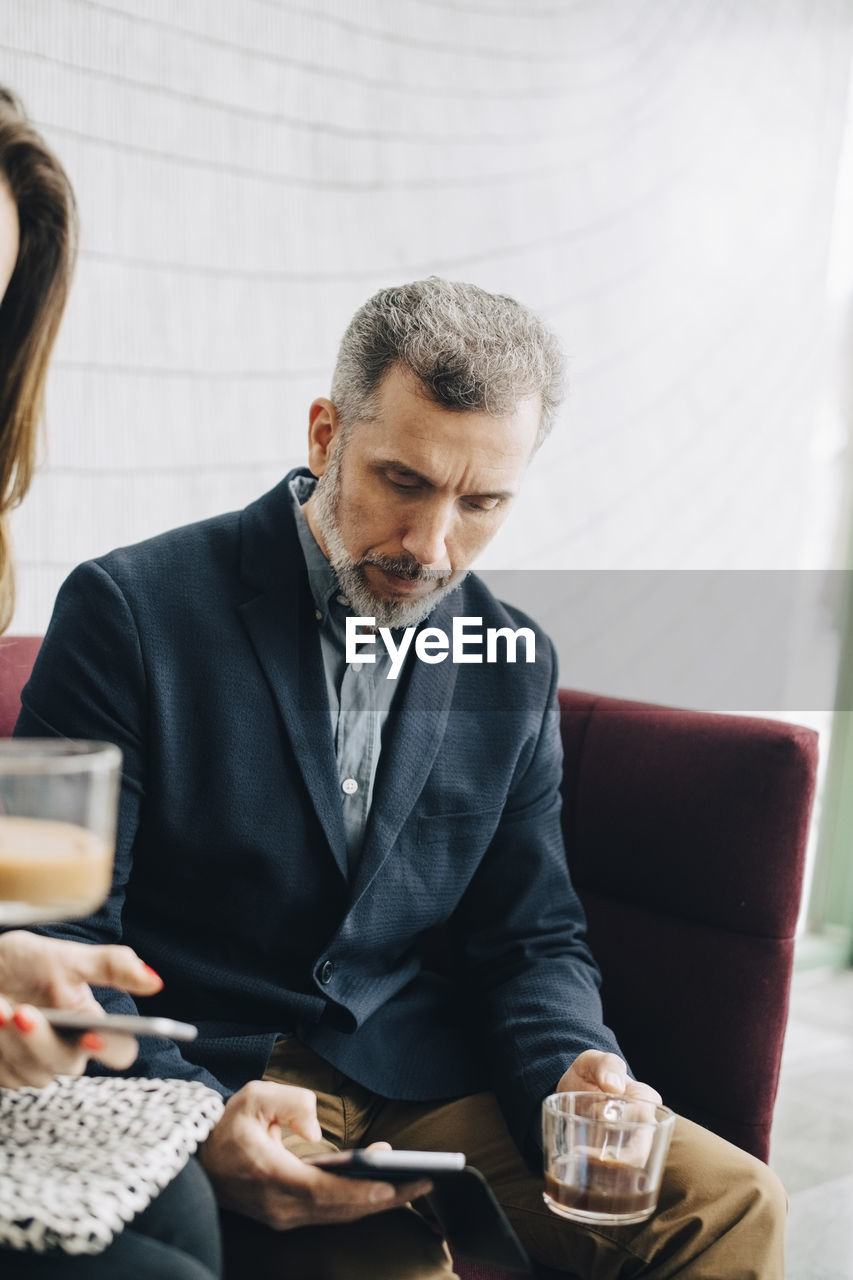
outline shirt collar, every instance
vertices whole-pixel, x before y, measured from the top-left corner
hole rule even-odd
[[[313,493],[317,483],[316,477],[309,475],[297,475],[291,480],[289,485],[296,521],[297,531],[307,568],[312,595],[317,609],[326,617],[330,613],[333,600],[342,593],[334,570],[314,537],[302,507]]]

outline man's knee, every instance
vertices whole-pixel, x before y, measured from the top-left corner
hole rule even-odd
[[[531,1252],[541,1262],[579,1274],[607,1278],[640,1274],[662,1280],[688,1273],[698,1279],[777,1280],[782,1274],[782,1253],[786,1207],[786,1195],[777,1175],[759,1160],[699,1126],[678,1117],[657,1211],[647,1222],[630,1226],[585,1228],[552,1216],[535,1202],[541,1195],[533,1196],[509,1213]]]
[[[678,1117],[664,1180],[662,1200],[674,1205],[686,1205],[691,1201],[703,1203],[712,1211],[721,1211],[735,1220],[746,1214],[759,1216],[770,1221],[785,1218],[787,1208],[786,1193],[777,1175],[762,1161],[693,1122]]]
[[[788,1200],[785,1188],[774,1171],[760,1161],[756,1161],[757,1169],[753,1171],[752,1192],[752,1209],[755,1214],[764,1218],[769,1222],[784,1222],[787,1215]]]

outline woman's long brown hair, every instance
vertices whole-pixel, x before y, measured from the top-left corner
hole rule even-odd
[[[43,409],[48,365],[69,291],[77,246],[77,216],[73,192],[65,171],[29,122],[15,96],[0,86],[0,180],[8,186],[17,207],[20,231],[17,261],[0,309],[0,634],[8,625],[14,609],[14,575],[8,532],[8,513],[27,493],[35,463],[37,432]]]

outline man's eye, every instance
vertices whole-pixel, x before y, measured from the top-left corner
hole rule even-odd
[[[463,504],[470,510],[482,513],[487,513],[495,510],[499,504],[499,498],[484,498],[480,499],[472,498],[467,499],[463,499]]]
[[[392,487],[397,490],[410,492],[419,488],[419,483],[416,478],[408,477],[402,477],[386,476],[387,480]]]

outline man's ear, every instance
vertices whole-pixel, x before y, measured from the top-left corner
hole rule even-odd
[[[319,478],[324,474],[328,466],[340,429],[338,414],[334,404],[326,398],[318,398],[313,401],[309,409],[308,464],[312,474]]]

